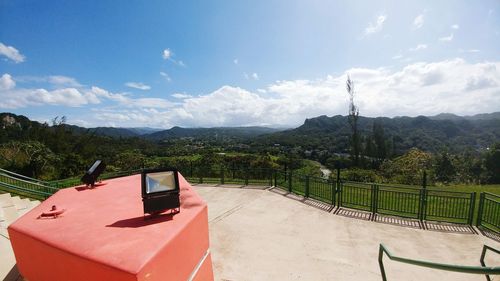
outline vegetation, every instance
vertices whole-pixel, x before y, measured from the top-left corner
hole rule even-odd
[[[354,104],[354,96],[355,92],[354,88],[354,84],[349,75],[346,84],[346,88],[349,95],[349,101],[350,99],[349,108],[349,124],[351,128],[351,136],[350,140],[351,146],[351,155],[355,166],[359,166],[360,146],[360,137],[359,133],[358,128],[359,108]]]
[[[347,168],[342,170],[341,177],[348,180],[372,182],[421,185],[422,171],[427,170],[429,184],[440,186],[459,184],[471,185],[475,184],[500,183],[500,125],[495,114],[478,117],[447,119],[421,117],[413,118],[369,118],[359,117],[360,141],[361,145],[358,166],[349,157],[351,128],[347,117],[337,116],[308,119],[303,125],[296,129],[262,135],[265,130],[237,128],[194,129],[184,130],[178,128],[169,130],[168,137],[157,140],[158,132],[145,128],[133,131],[154,134],[154,138],[136,135],[126,136],[122,133],[112,136],[103,128],[86,129],[65,124],[65,118],[55,118],[51,125],[32,121],[25,117],[3,112],[0,116],[0,167],[44,180],[62,179],[81,175],[95,159],[103,159],[108,165],[107,172],[113,172],[143,168],[174,167],[190,168],[203,167],[216,167],[294,170],[294,173],[321,177],[320,164],[333,170],[338,160]],[[415,126],[421,128],[419,140],[428,140],[410,145],[407,138],[411,130],[417,130]],[[464,145],[471,136],[476,140],[470,145]],[[442,133],[447,143],[436,141],[441,138]],[[463,122],[468,123],[470,128],[462,128]],[[457,135],[456,139],[445,135]],[[437,142],[436,146],[426,146]]]

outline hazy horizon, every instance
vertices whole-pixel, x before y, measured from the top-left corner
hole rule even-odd
[[[306,120],[316,118],[322,116],[326,116],[330,118],[339,115],[343,117],[347,117],[348,115],[339,114],[330,116],[326,115],[322,115],[313,117],[308,117],[300,123],[292,125],[276,125],[272,126],[266,125],[251,125],[229,126],[213,126],[209,127],[191,126],[186,126],[174,125],[170,127],[152,127],[144,126],[140,127],[120,126],[99,126],[87,127],[72,123],[68,120],[65,124],[78,126],[91,129],[94,128],[99,128],[106,127],[113,128],[136,129],[145,129],[158,130],[158,131],[171,129],[177,127],[191,129],[221,128],[235,128],[239,127],[243,128],[254,127],[263,127],[273,129],[292,129],[303,125]],[[429,116],[422,115],[410,116],[396,116],[392,117],[380,116],[366,116],[360,115],[360,117],[371,118],[391,118],[389,119],[408,117],[413,118],[421,116],[428,117],[435,117],[441,115],[446,115],[450,114],[455,116],[464,118],[473,117],[479,115],[486,115],[491,114],[500,113],[500,111],[496,111],[498,112],[480,113],[472,115],[458,115],[451,113],[440,113],[435,115]],[[61,116],[56,116],[49,120],[39,120],[30,118],[30,116],[22,115],[33,121],[50,124],[54,118],[58,118],[60,121]],[[14,113],[12,112],[0,112],[0,113]]]
[[[67,116],[67,123],[87,127],[149,127],[153,128],[262,126],[288,128],[302,124],[307,117],[346,115],[348,111],[348,96],[345,89],[346,75],[350,75],[355,84],[355,102],[364,117],[428,116],[447,113],[465,116],[500,111],[500,2],[490,0],[477,3],[462,1],[409,1],[401,2],[357,1],[265,1],[214,3],[152,1],[119,5],[112,1],[80,2],[51,1],[47,2],[0,1],[0,111],[21,114],[38,121],[49,121],[56,116]]]

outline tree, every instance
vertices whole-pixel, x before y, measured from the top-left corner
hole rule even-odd
[[[489,151],[486,156],[485,162],[485,166],[488,177],[489,184],[490,183],[500,183],[500,142],[497,142],[489,148]]]
[[[360,138],[358,128],[359,109],[354,103],[354,94],[355,96],[354,83],[348,74],[346,84],[346,88],[349,95],[350,102],[349,105],[349,114],[348,118],[351,129],[351,156],[353,159],[354,165],[357,166],[359,165],[360,143]]]
[[[451,156],[445,151],[444,151],[436,158],[435,169],[435,176],[436,180],[440,182],[447,183],[451,182],[454,179],[456,172],[455,168],[452,162]]]
[[[375,145],[376,157],[380,160],[387,158],[387,145],[388,147],[386,140],[383,125],[379,122],[375,121],[373,124],[373,138]]]
[[[397,183],[419,185],[422,181],[422,172],[431,168],[432,154],[420,150],[416,148],[412,148],[405,154],[392,160],[385,160],[380,167],[381,173],[388,181]]]

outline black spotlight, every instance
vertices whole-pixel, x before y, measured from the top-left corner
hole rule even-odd
[[[141,186],[144,210],[144,213],[154,215],[162,213],[170,210],[171,215],[180,212],[180,201],[179,196],[180,190],[179,186],[178,171],[175,169],[161,169],[159,170],[144,170],[141,175],[142,177]]]
[[[105,169],[106,168],[106,164],[102,161],[97,159],[94,163],[86,173],[82,176],[81,181],[84,183],[88,186],[94,187],[95,183],[100,175]]]

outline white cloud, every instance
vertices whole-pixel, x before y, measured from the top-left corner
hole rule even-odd
[[[15,62],[16,63],[20,63],[25,61],[25,56],[20,53],[17,49],[11,46],[4,45],[4,44],[0,42],[0,55],[2,55]]]
[[[225,85],[208,94],[188,98],[166,110],[151,108],[144,109],[138,108],[116,110],[112,113],[117,115],[115,120],[108,115],[107,120],[122,126],[139,126],[170,127],[175,125],[197,127],[255,125],[300,125],[304,119],[326,114],[330,116],[338,114],[346,115],[348,111],[348,99],[345,89],[346,72],[350,73],[356,84],[356,102],[360,108],[360,114],[364,116],[404,116],[433,115],[444,112],[466,115],[500,110],[500,62],[468,63],[462,59],[454,59],[431,63],[418,62],[406,66],[398,70],[358,68],[348,69],[344,74],[312,80],[277,81],[266,88],[252,92],[239,87]],[[136,119],[144,120],[140,124]]]
[[[160,72],[160,74],[167,82],[171,82],[171,78],[170,77],[167,73],[163,72]]]
[[[500,61],[477,63],[470,63],[459,58],[429,63],[423,62],[412,63],[398,69],[378,68],[356,68],[348,69],[342,74],[311,80],[276,81],[265,88],[251,91],[238,87],[225,85],[207,94],[193,96],[183,93],[174,94],[175,102],[156,97],[140,98],[118,93],[112,93],[100,88],[80,89],[69,88],[52,91],[41,89],[18,89],[19,85],[7,90],[0,90],[1,108],[14,108],[33,105],[56,104],[71,106],[102,103],[99,107],[93,107],[93,114],[85,120],[94,125],[135,126],[147,126],[168,128],[177,125],[191,127],[229,126],[252,125],[285,125],[294,126],[302,124],[305,118],[310,118],[322,115],[346,115],[348,111],[348,97],[345,90],[346,72],[350,74],[356,85],[356,95],[355,100],[362,116],[404,116],[433,115],[444,112],[466,115],[488,112],[500,111]],[[112,106],[104,106],[104,102]]]
[[[168,48],[167,48],[163,50],[162,57],[164,60],[168,60],[172,62],[177,65],[181,66],[182,67],[187,67],[187,65],[181,60],[177,60],[173,59],[174,55],[174,53]]]
[[[238,59],[234,59],[233,62],[236,66],[239,62]]]
[[[152,88],[148,85],[144,84],[140,82],[128,82],[124,84],[126,85],[125,86],[132,88],[138,89],[141,90],[149,90]]]
[[[164,49],[162,54],[162,58],[166,60],[170,59],[172,55],[172,51],[171,53],[170,49],[166,48],[168,49]]]
[[[478,49],[470,49],[466,50],[462,49],[459,49],[458,52],[461,53],[478,53],[481,51]]]
[[[455,24],[450,27],[453,29],[458,30],[459,29],[459,25],[457,24]]]
[[[414,29],[418,29],[422,27],[424,23],[424,16],[425,15],[421,14],[419,15],[414,19],[413,23],[413,27]]]
[[[47,77],[47,81],[53,85],[59,87],[79,87],[83,86],[74,78],[60,75],[57,75],[53,76],[49,76]]]
[[[401,54],[397,54],[393,56],[392,59],[397,60],[401,59],[402,57],[403,59],[403,55]]]
[[[183,99],[190,98],[193,96],[187,94],[181,93],[175,93],[171,95],[173,96],[172,97],[179,99]]]
[[[172,107],[175,104],[163,98],[134,98],[122,93],[112,93],[99,87],[93,86],[89,88],[75,88],[71,87],[49,90],[41,88],[16,88],[14,80],[9,74],[4,74],[0,79],[0,98],[3,102],[0,104],[0,108],[7,108],[12,109],[33,106],[54,105],[59,106],[78,107],[95,104],[100,104],[106,101],[119,107],[130,108],[159,108],[164,109]]]
[[[249,74],[245,72],[246,73],[243,73],[244,78],[247,80],[259,80],[259,75],[256,73],[255,72],[251,74]]]
[[[127,104],[128,107],[151,108],[161,108],[163,109],[170,108],[175,105],[175,104],[165,99],[159,98],[139,98],[137,99],[130,99],[128,103]]]
[[[7,74],[3,74],[0,78],[0,90],[8,90],[13,89],[16,85],[15,81],[13,80],[11,75],[6,73]]]
[[[439,41],[444,42],[449,42],[453,40],[454,36],[454,34],[452,33],[448,36],[447,36],[439,38]]]
[[[365,29],[364,34],[367,35],[374,33],[376,33],[382,30],[384,22],[386,21],[386,16],[384,15],[379,15],[377,18],[375,23],[371,22],[369,24]]]
[[[425,44],[418,44],[417,46],[409,49],[409,51],[416,51],[420,50],[427,49],[428,46]]]

